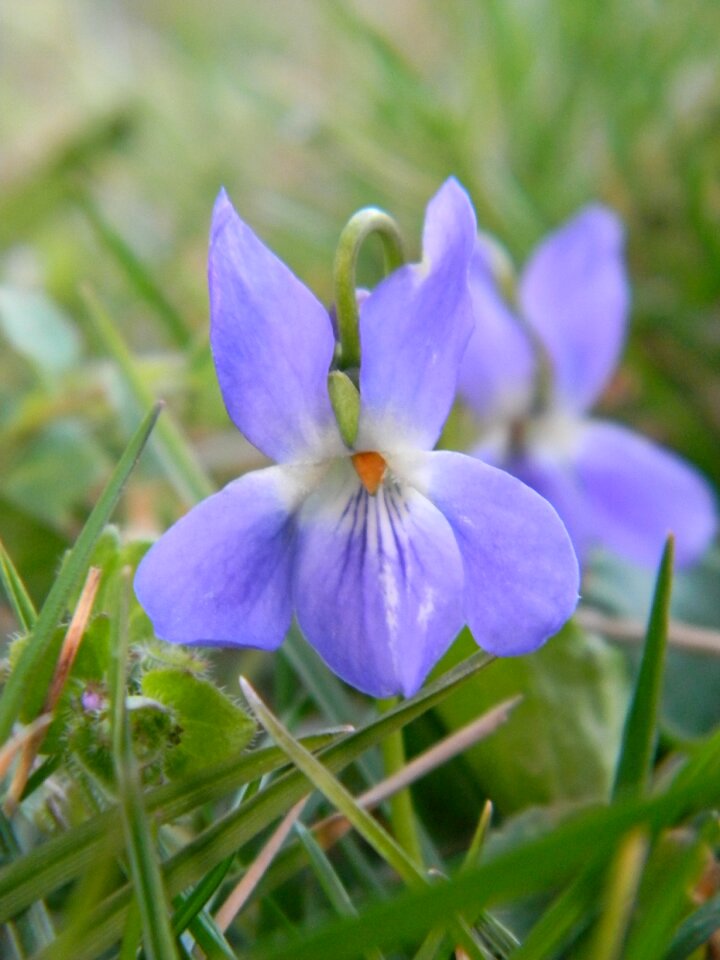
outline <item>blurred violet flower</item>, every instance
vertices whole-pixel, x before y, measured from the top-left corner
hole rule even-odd
[[[486,462],[507,469],[549,499],[565,522],[581,560],[593,546],[603,546],[641,565],[657,564],[666,537],[672,530],[676,539],[676,558],[679,566],[697,560],[714,534],[716,519],[713,498],[705,480],[685,461],[625,427],[587,416],[586,411],[599,396],[617,365],[623,345],[629,306],[629,286],[623,259],[623,225],[612,211],[596,205],[587,207],[539,245],[519,279],[515,306],[511,306],[499,290],[505,270],[496,249],[482,237],[478,240],[471,265],[470,280],[476,325],[466,352],[459,380],[460,393],[481,417],[487,430],[473,453]]]
[[[134,587],[159,636],[170,642],[275,649],[282,643],[294,612],[305,637],[335,673],[360,690],[376,696],[414,693],[466,622],[484,648],[500,655],[530,652],[561,627],[577,605],[578,565],[564,526],[547,502],[508,474],[457,452],[431,452],[454,397],[461,358],[473,325],[466,275],[477,232],[468,195],[451,179],[429,203],[424,227],[422,263],[398,268],[360,302],[360,424],[352,448],[343,443],[328,395],[328,376],[336,345],[329,312],[239,218],[223,191],[213,214],[209,261],[212,349],[221,389],[230,416],[245,436],[278,464],[242,476],[191,510],[152,547],[138,569]]]

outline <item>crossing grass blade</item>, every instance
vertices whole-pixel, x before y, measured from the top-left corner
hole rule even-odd
[[[688,960],[697,950],[701,948],[720,927],[720,893],[718,893],[695,911],[679,928],[666,955],[662,960]]]
[[[49,840],[0,870],[0,922],[7,920],[29,904],[91,868],[97,861],[99,855],[110,856],[122,849],[122,835],[114,829],[118,814],[117,808],[112,808]],[[161,823],[178,818],[205,804],[219,800],[245,784],[282,767],[286,762],[285,756],[278,748],[268,748],[209,768],[184,781],[155,788],[147,792],[144,799],[147,812]],[[317,734],[303,740],[309,749],[318,749],[337,739],[337,734]]]
[[[236,850],[263,830],[284,813],[307,792],[307,780],[298,770],[291,770],[238,809],[227,814],[207,828],[164,864],[166,886],[172,896],[179,893],[228,856],[228,851]],[[439,703],[493,661],[492,657],[479,652],[426,686],[420,693],[323,750],[320,757],[333,773],[341,770],[380,742],[387,733],[411,722]],[[130,888],[126,885],[107,898],[92,911],[87,937],[75,952],[74,960],[92,960],[121,937],[131,897]],[[46,887],[38,884],[24,863],[21,870],[24,882],[23,898],[17,895],[14,880],[18,872],[0,874],[0,916],[11,916],[21,907],[30,893]],[[72,846],[65,843],[55,862],[52,888],[67,878],[66,861],[74,856]],[[183,788],[175,788],[173,810],[175,814],[186,807],[187,798]],[[74,861],[73,873],[86,868],[93,860],[86,850],[81,863]],[[39,872],[43,869],[43,857],[34,857],[32,866]],[[203,788],[194,795],[208,797],[211,787],[203,782]],[[52,953],[42,952],[35,960],[53,960]]]
[[[128,569],[120,579],[115,614],[111,620],[111,647],[112,651],[110,684],[112,720],[111,727],[114,765],[123,828],[134,892],[141,916],[145,949],[149,960],[179,960],[168,914],[168,902],[154,845],[152,833],[143,802],[139,768],[134,754],[126,706],[126,681],[128,646],[127,620],[130,585],[130,573]]]
[[[159,424],[154,441],[155,447],[167,471],[169,479],[186,502],[191,505],[215,492],[215,487],[199,462],[186,438],[171,416],[166,415]],[[105,350],[114,360],[133,399],[141,409],[152,403],[154,399],[138,369],[136,360],[132,356],[116,326],[100,301],[92,290],[84,287],[83,294],[95,330]]]
[[[0,701],[0,744],[6,740],[18,715],[29,685],[33,682],[36,669],[49,650],[54,630],[62,615],[67,598],[86,572],[94,544],[108,521],[125,485],[149,438],[162,408],[162,404],[156,404],[147,414],[131,439],[55,581],[43,605],[30,637],[4,688]]]
[[[37,613],[33,603],[4,545],[0,539],[0,578],[8,600],[19,623],[25,633],[29,633],[37,619]]]
[[[665,546],[658,573],[642,659],[626,721],[612,795],[615,799],[623,795],[636,795],[645,791],[650,778],[653,754],[655,748],[657,721],[659,712],[668,630],[673,568],[674,544],[673,538],[669,537]]]

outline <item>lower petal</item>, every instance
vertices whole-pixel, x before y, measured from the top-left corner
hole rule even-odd
[[[292,511],[302,497],[308,479],[304,470],[287,467],[274,467],[246,474],[192,509],[157,541],[140,564],[135,580],[135,592],[160,638],[171,642],[197,645],[244,646],[274,649],[282,642],[292,616],[290,573],[294,534]]]
[[[571,615],[578,601],[579,574],[577,561],[568,533],[552,506],[534,491],[511,475],[468,456],[451,452],[440,451],[418,456],[408,468],[415,481],[448,520],[457,539],[465,569],[464,614],[478,644],[490,652],[500,655],[515,655],[532,651],[560,629]]]
[[[687,565],[697,559],[708,545],[716,529],[716,512],[709,486],[697,471],[679,457],[625,428],[604,421],[590,421],[584,431],[576,465],[597,542],[645,566],[658,564],[665,540],[671,531],[675,537],[675,556],[678,566]]]
[[[294,589],[294,598],[298,621],[306,637],[334,672],[359,690],[377,697],[415,693],[436,661],[443,655],[463,625],[461,604],[463,576],[462,562],[450,525],[432,504],[413,489],[387,482],[370,496],[354,476],[338,474],[335,485],[327,484],[305,503],[300,513]]]

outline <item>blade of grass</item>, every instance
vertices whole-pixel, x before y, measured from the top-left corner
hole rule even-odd
[[[390,800],[390,818],[394,835],[399,844],[416,864],[422,865],[423,859],[415,812],[409,789],[405,788],[395,793]],[[403,771],[406,762],[403,733],[400,729],[386,737],[381,744],[383,763],[386,776]],[[378,701],[379,708],[384,711],[397,702],[396,698],[389,701]]]
[[[148,304],[163,323],[167,332],[176,346],[183,348],[187,346],[191,339],[191,332],[182,316],[169,301],[142,262],[123,238],[105,218],[87,191],[79,190],[75,198],[99,239],[112,256],[142,299]]]
[[[29,633],[37,619],[37,613],[33,603],[4,545],[0,539],[0,580],[3,585],[8,600],[19,624],[25,633]]]
[[[215,915],[215,921],[220,931],[225,932],[250,897],[294,826],[307,801],[307,797],[303,797],[288,812],[246,870],[238,884],[232,890]]]
[[[122,834],[113,829],[119,812],[112,808],[34,848],[16,862],[0,869],[0,923],[34,901],[90,869],[95,862],[99,851],[108,856],[122,849]],[[217,801],[247,783],[276,770],[286,763],[285,754],[273,747],[211,767],[184,781],[155,788],[147,792],[145,800],[147,810],[159,823],[176,819],[207,803]],[[304,742],[312,750],[328,744],[328,734],[310,736]]]
[[[710,845],[701,830],[700,836],[688,845],[661,883],[652,886],[642,899],[642,908],[630,931],[622,960],[655,960],[662,956],[678,925],[686,913],[690,891],[695,889],[707,865],[707,854],[717,836],[717,825],[711,822]]]
[[[593,960],[618,960],[622,955],[623,947],[648,850],[649,843],[647,833],[641,828],[636,828],[627,835],[621,844],[616,856],[606,883],[606,896],[604,909],[596,925],[589,956]]]
[[[43,605],[31,636],[4,688],[0,701],[0,744],[6,740],[18,715],[28,684],[32,682],[34,674],[40,662],[47,654],[54,630],[62,614],[68,596],[86,571],[93,547],[115,506],[128,478],[148,440],[161,410],[162,404],[156,404],[147,414],[131,439],[106,486],[92,511]]]
[[[720,892],[700,907],[682,924],[674,938],[666,955],[662,960],[687,960],[700,948],[707,943],[716,931],[720,930]]]
[[[338,916],[357,916],[357,912],[348,893],[325,853],[315,839],[312,833],[298,820],[295,824],[295,832],[307,854],[313,871],[328,900]],[[367,953],[368,960],[383,960],[383,954],[376,950],[372,950]]]
[[[166,863],[167,886],[171,893],[178,893],[227,856],[229,850],[235,850],[264,829],[307,792],[307,780],[296,770],[283,776],[241,808],[228,814],[202,832]],[[417,695],[322,751],[323,762],[332,770],[339,771],[380,741],[390,731],[415,719],[440,702],[491,662],[494,658],[479,652],[429,684]],[[91,930],[73,960],[90,960],[121,936],[131,892],[126,885],[93,910]],[[12,916],[28,895],[45,887],[36,881],[43,875],[43,858],[34,856],[39,851],[33,851],[31,864],[22,866],[23,896],[19,897],[15,881],[19,871],[0,873],[0,915]],[[70,842],[54,860],[54,878],[70,879],[63,867],[74,852]],[[174,787],[175,812],[184,808]],[[203,781],[202,796],[207,797],[212,786]],[[86,849],[80,870],[91,863]],[[41,955],[34,960],[54,960],[50,955]],[[58,840],[66,841],[71,832]],[[77,871],[79,857],[72,868]],[[35,869],[35,877],[28,867]]]
[[[614,800],[623,795],[636,795],[644,792],[649,781],[656,738],[656,731],[667,642],[674,550],[673,538],[669,537],[665,546],[658,572],[643,654],[631,702],[626,719],[613,790]]]
[[[41,900],[31,904],[28,908],[15,922],[15,928],[20,947],[23,955],[32,953],[51,943],[54,938],[55,934],[50,916],[44,902]],[[0,811],[0,851],[4,859],[9,858],[15,859],[21,855],[21,848],[12,822]]]
[[[126,679],[128,648],[127,624],[130,584],[130,571],[126,570],[120,580],[115,614],[111,619],[111,672],[109,683],[112,696],[111,707],[111,730],[113,758],[124,833],[134,890],[142,921],[145,950],[150,960],[177,960],[178,956],[169,919],[168,903],[158,862],[156,856],[151,830],[144,807],[138,766],[134,755],[126,708]]]
[[[51,683],[40,716],[52,717],[74,662],[88,622],[101,577],[101,569],[91,566],[63,642]],[[48,724],[39,727],[32,737],[28,737],[24,744],[21,758],[14,775],[4,804],[5,812],[10,816],[16,808],[25,790],[31,770],[47,733]]]
[[[153,442],[154,448],[158,453],[168,473],[168,477],[182,498],[191,506],[215,492],[215,487],[199,462],[193,450],[171,416],[166,412],[157,429]],[[136,360],[131,354],[112,320],[96,295],[90,288],[84,286],[82,294],[95,330],[104,348],[115,362],[131,395],[142,410],[154,402],[154,398],[137,367]]]
[[[233,862],[234,857],[228,857],[225,861],[220,863],[210,871],[203,878],[189,894],[178,899],[172,919],[172,927],[175,935],[179,936],[185,931],[196,915],[202,911],[223,882]]]
[[[311,782],[348,820],[361,835],[396,872],[410,888],[424,887],[428,882],[427,876],[398,843],[352,796],[323,763],[303,748],[272,713],[258,696],[247,680],[241,677],[240,686],[253,712],[261,724]],[[455,934],[470,958],[483,960],[483,956],[470,933],[460,919],[451,914],[449,920]]]

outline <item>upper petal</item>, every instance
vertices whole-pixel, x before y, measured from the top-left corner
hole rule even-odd
[[[640,564],[654,565],[659,562],[665,540],[671,531],[675,537],[675,559],[679,566],[689,564],[698,558],[712,539],[717,521],[714,500],[709,486],[699,473],[681,458],[624,427],[600,420],[587,422],[577,455],[576,468],[583,490],[588,516],[592,520],[594,540]]]
[[[475,216],[467,194],[453,178],[447,181],[428,205],[423,236],[423,262],[395,270],[363,301],[360,311],[361,350],[360,387],[362,401],[358,447],[393,449],[399,445],[430,448],[435,444],[454,397],[460,361],[472,328],[472,312],[467,283],[467,273],[475,237]]]
[[[536,329],[549,352],[554,369],[556,390],[562,402],[574,409],[585,409],[598,397],[618,361],[623,343],[629,304],[629,287],[623,255],[623,228],[620,219],[610,210],[596,204],[587,208],[545,239],[532,256],[522,276],[519,295],[524,317]]]
[[[329,313],[302,282],[267,248],[235,212],[225,192],[221,191],[213,212],[209,258],[209,277],[212,351],[224,402],[233,421],[252,444],[277,461],[320,458],[328,449],[342,449],[327,391],[327,377],[333,356],[334,340]]]
[[[522,329],[519,321],[504,301],[493,273],[482,239],[478,238],[470,268],[469,281],[474,317],[473,331],[462,360],[458,389],[470,406],[485,420],[516,416],[527,410],[532,399],[535,362],[528,336]]]
[[[409,487],[384,483],[373,497],[351,475],[339,471],[334,484],[325,486],[306,502],[300,513],[294,595],[298,621],[309,642],[340,677],[362,691],[380,697],[401,693],[408,697],[415,692],[462,627],[462,564],[455,538],[446,520],[426,499]]]
[[[464,611],[466,620],[478,644],[488,651],[501,655],[514,655],[534,650],[559,629],[571,615],[578,601],[579,573],[576,557],[568,534],[553,507],[534,491],[509,474],[462,454],[441,451],[418,455],[410,469],[416,481],[451,524],[459,546],[465,569]]]
[[[166,641],[189,644],[236,645],[273,649],[281,643],[291,621],[292,610],[290,573],[294,532],[292,512],[312,481],[309,470],[289,467],[272,467],[246,474],[189,511],[154,544],[139,566],[135,580],[136,595],[152,621],[157,635]]]

